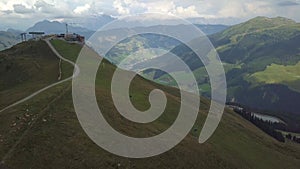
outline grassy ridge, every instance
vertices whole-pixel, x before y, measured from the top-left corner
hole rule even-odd
[[[11,104],[48,85],[58,81],[59,69],[58,65],[59,61],[58,59],[52,52],[48,47],[46,43],[41,41],[29,41],[31,42],[21,43],[11,48],[4,51],[0,52],[0,101],[0,109],[1,109]]]

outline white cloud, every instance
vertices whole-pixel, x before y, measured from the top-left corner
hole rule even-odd
[[[118,14],[122,15],[126,15],[130,14],[130,10],[125,6],[127,4],[125,3],[121,0],[115,0],[113,3],[113,7],[117,10]]]
[[[88,4],[84,4],[86,5],[76,7],[73,11],[75,14],[81,14],[87,12],[90,8],[91,6]]]
[[[173,13],[176,7],[176,6],[173,1],[168,1],[164,0],[166,1],[152,2],[147,4],[146,9],[147,7],[147,12],[154,13],[162,13],[169,14]]]
[[[181,7],[177,7],[176,10],[175,14],[179,15],[180,16],[185,18],[192,17],[200,17],[200,15],[197,11],[196,7],[194,6],[190,6],[186,8],[184,8],[180,6]]]
[[[15,4],[13,5],[14,11],[15,13],[26,14],[27,13],[31,13],[35,11],[31,8],[27,8],[25,5],[19,4]]]
[[[167,0],[163,0],[159,1],[155,0],[146,1],[128,0],[115,0],[113,3],[113,7],[115,8],[119,15],[124,15],[140,13],[146,12],[149,13],[158,13],[174,15],[185,18],[192,17],[199,17],[200,15],[197,11],[197,9],[195,5],[186,6],[186,7],[178,5],[173,1]]]
[[[260,15],[265,15],[272,14],[273,12],[274,6],[272,9],[273,3],[272,5],[271,1],[249,0],[245,0],[242,4],[240,0],[232,0],[227,3],[221,6],[220,10],[218,12],[217,17],[236,17],[245,18],[252,17]]]
[[[57,14],[60,10],[60,8],[56,8],[58,7],[54,5],[56,4],[52,4],[47,2],[43,0],[39,0],[35,2],[34,6],[38,13],[39,12],[48,14],[55,13]]]

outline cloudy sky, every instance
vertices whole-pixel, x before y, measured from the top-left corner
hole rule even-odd
[[[151,12],[156,12],[175,15],[184,18],[206,18],[207,21],[222,22],[222,24],[232,24],[232,21],[242,21],[257,16],[265,16],[272,17],[281,16],[290,18],[300,22],[300,17],[299,13],[300,9],[300,0],[0,0],[0,18],[1,22],[0,29],[5,29],[11,27],[18,29],[25,29],[37,22],[45,19],[61,21],[74,18],[80,18],[95,17],[99,15],[105,14],[117,17],[140,13]]]

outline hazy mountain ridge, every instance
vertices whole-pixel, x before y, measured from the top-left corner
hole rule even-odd
[[[180,41],[170,37],[162,35],[146,33],[146,34],[129,37],[115,45],[109,52],[105,57],[113,63],[118,65],[122,60],[128,56],[137,52],[140,52],[140,55],[146,56],[150,55],[147,59],[143,58],[144,60],[140,62],[139,60],[140,56],[135,56],[136,59],[132,59],[132,65],[127,68],[129,69],[136,66],[136,64],[141,63],[141,64],[146,61],[158,57],[167,52],[171,50],[182,43]],[[107,39],[126,34],[131,31],[144,32],[151,32],[151,30],[162,30],[172,32],[182,38],[187,37],[195,37],[191,34],[194,28],[190,25],[180,25],[157,25],[146,27],[137,27],[129,29],[127,28],[121,28],[113,29],[105,31],[100,34]],[[205,34],[203,35],[209,35],[213,33],[219,32],[228,28],[228,26],[222,25],[194,25],[197,27]],[[95,46],[96,51],[98,46]],[[184,34],[181,33],[184,32]]]
[[[45,34],[65,34],[66,32],[66,23],[62,23],[57,21],[51,21],[45,20],[35,24],[35,25],[27,29],[26,32],[39,32],[37,31],[45,32]],[[89,37],[95,32],[93,31],[83,27],[73,26],[68,24],[68,29],[69,33],[75,33],[83,35],[87,37]]]
[[[21,31],[12,29],[8,29],[7,31],[0,31],[0,51],[11,47],[12,46],[18,43],[18,41],[19,43],[21,38],[20,35]]]
[[[204,34],[209,35],[217,33],[222,31],[228,28],[230,26],[218,24],[214,25],[210,24],[195,24],[195,26],[196,26],[202,31],[203,31]]]

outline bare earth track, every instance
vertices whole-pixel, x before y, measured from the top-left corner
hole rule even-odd
[[[61,84],[70,80],[74,77],[78,76],[79,72],[79,67],[73,62],[61,56],[52,45],[49,40],[50,39],[45,39],[45,41],[58,58],[73,65],[74,67],[74,72],[72,76],[70,77],[53,84],[50,85],[41,89],[22,99],[12,104],[1,110],[0,109],[0,113],[11,108],[27,101],[31,99],[41,93],[57,85]],[[66,91],[72,87],[70,86],[68,86],[68,88],[57,97],[50,102],[40,113],[38,118],[32,123],[20,137],[16,142],[10,149],[5,156],[1,159],[1,163],[4,164],[6,159],[9,158],[12,153],[18,145],[26,135],[34,124],[35,124],[35,122],[43,116],[45,111],[49,108],[49,106],[59,99],[59,98],[65,94],[65,91]],[[1,165],[0,168],[1,169]]]
[[[1,110],[0,109],[0,113],[6,110],[18,105],[27,101],[39,94],[55,86],[63,83],[70,80],[74,77],[78,76],[78,75],[80,71],[78,66],[73,62],[61,56],[52,45],[49,40],[50,39],[45,39],[45,41],[58,58],[73,65],[74,67],[74,72],[72,76],[70,77],[53,84],[52,84],[41,89],[22,99],[8,106]]]

